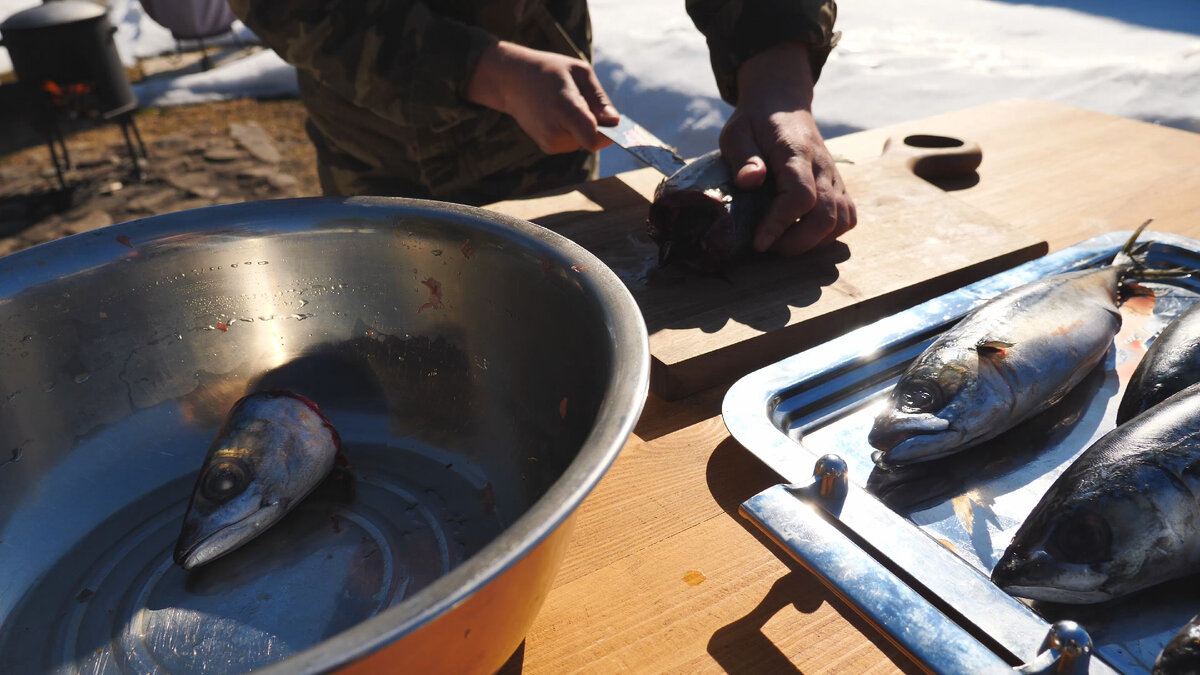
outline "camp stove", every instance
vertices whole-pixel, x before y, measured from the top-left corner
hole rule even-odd
[[[141,179],[139,160],[148,156],[133,118],[137,102],[112,37],[116,29],[109,23],[105,7],[81,0],[59,0],[18,12],[0,24],[1,43],[8,49],[29,115],[38,121],[46,140],[60,186],[66,190],[65,172],[72,164],[59,122],[64,119],[95,118],[115,121],[121,127],[136,179]]]

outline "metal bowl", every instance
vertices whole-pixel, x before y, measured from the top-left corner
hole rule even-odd
[[[646,330],[635,302],[613,273],[581,247],[540,227],[485,210],[414,200],[358,198],[289,200],[213,207],[144,219],[72,237],[0,258],[0,672],[240,672],[256,668],[303,673],[333,669],[492,672],[516,649],[546,594],[565,548],[573,512],[615,458],[642,409],[649,379]],[[279,524],[240,550],[189,573],[172,564],[171,553],[197,471],[227,409],[245,392],[286,387],[315,400],[339,430],[349,468],[336,473]]]

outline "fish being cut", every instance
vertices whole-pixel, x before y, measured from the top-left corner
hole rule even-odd
[[[880,467],[932,460],[978,445],[1057,403],[1101,361],[1122,323],[1118,305],[1124,280],[1175,274],[1179,271],[1143,269],[1134,243],[1148,222],[1140,226],[1109,265],[1050,276],[1013,288],[976,308],[938,338],[905,370],[874,422],[867,441],[878,450],[872,457]]]
[[[1195,675],[1200,673],[1200,614],[1190,620],[1165,646],[1157,658],[1153,666],[1152,675]]]
[[[220,557],[250,541],[277,522],[321,482],[332,470],[341,443],[337,432],[311,400],[281,389],[247,395],[234,405],[209,449],[193,491],[174,554],[175,563],[189,570]]]
[[[662,266],[677,260],[701,272],[718,272],[728,262],[752,252],[755,229],[766,213],[776,192],[769,181],[755,191],[743,191],[736,189],[732,172],[720,151],[713,151],[698,158],[663,181],[656,190],[647,221],[647,233],[659,245],[659,261]]]
[[[1190,385],[1200,381],[1200,302],[1193,305],[1164,328],[1147,350],[1131,377],[1119,406],[1116,419],[1117,424],[1121,424]]]
[[[1103,436],[1083,452],[1051,486],[1020,527],[992,574],[992,581],[1012,595],[1038,600],[1077,604],[1101,602],[1200,570],[1200,409],[1200,385],[1193,385]]]

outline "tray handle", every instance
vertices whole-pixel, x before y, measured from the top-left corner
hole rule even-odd
[[[1037,659],[1015,669],[849,539],[830,521],[839,511],[848,489],[845,461],[833,454],[819,458],[814,471],[815,480],[809,485],[775,485],[743,503],[739,512],[756,526],[915,660],[936,673],[994,673],[1036,675],[1043,673],[1087,674],[1092,645],[1085,631],[1070,621],[1053,625]]]

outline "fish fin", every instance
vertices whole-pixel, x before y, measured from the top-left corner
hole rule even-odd
[[[1000,358],[1004,356],[1007,349],[1012,347],[1013,343],[1005,341],[985,338],[976,344],[976,351],[981,357],[996,358]]]
[[[1141,234],[1149,225],[1153,220],[1152,218],[1146,220],[1137,228],[1121,249],[1121,253],[1127,255],[1131,254],[1134,250],[1136,241]]]
[[[1137,239],[1154,219],[1146,219],[1133,233],[1114,257],[1111,264],[1115,266],[1125,266],[1140,272],[1144,270],[1144,259],[1148,243],[1137,244]]]
[[[1132,277],[1141,280],[1147,280],[1159,278],[1180,278],[1195,275],[1199,270],[1179,266],[1167,268],[1147,268],[1146,259],[1151,242],[1137,243],[1137,239],[1153,219],[1147,219],[1133,233],[1121,249],[1114,257],[1111,265],[1118,266],[1126,266],[1130,268],[1122,273],[1121,283],[1125,284],[1125,277]]]

